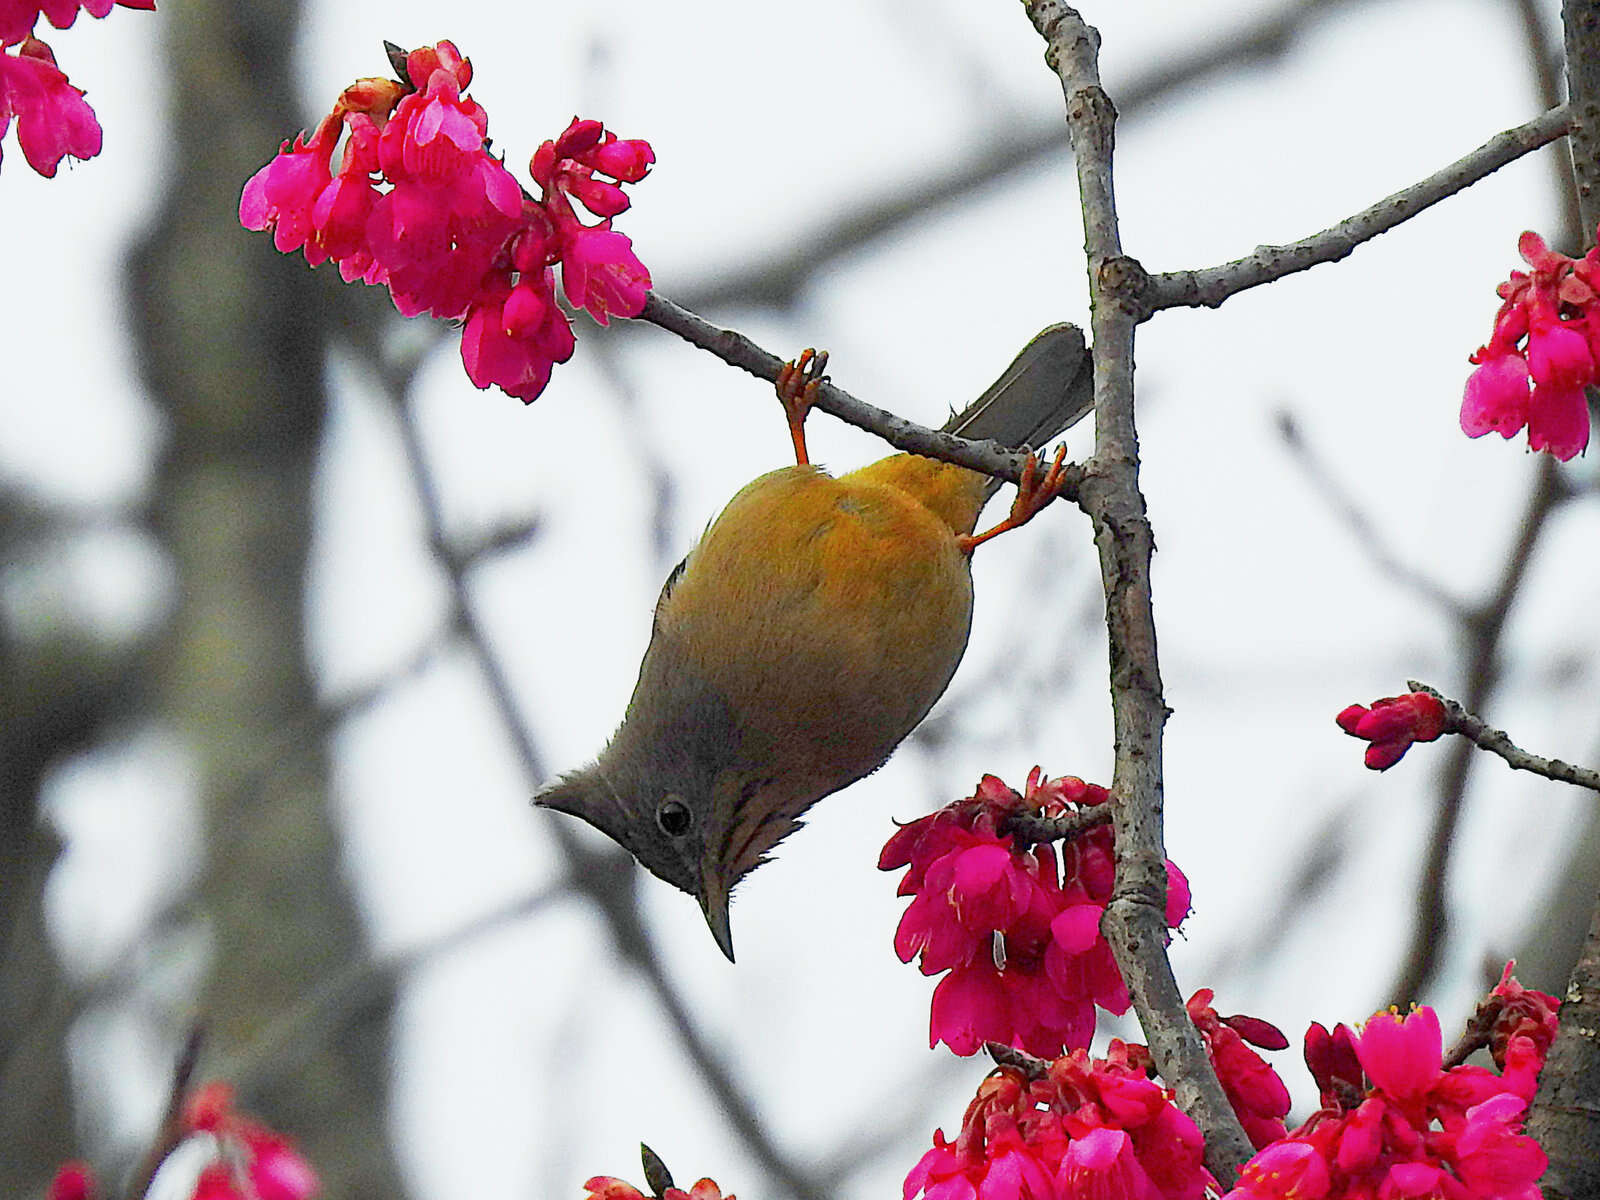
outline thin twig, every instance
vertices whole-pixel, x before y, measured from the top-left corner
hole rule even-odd
[[[1205,1136],[1207,1165],[1226,1189],[1253,1151],[1223,1092],[1195,1026],[1189,1018],[1165,953],[1166,868],[1163,835],[1162,731],[1166,716],[1157,656],[1150,573],[1154,540],[1139,482],[1133,379],[1133,341],[1147,280],[1139,264],[1122,254],[1112,174],[1116,110],[1099,81],[1098,35],[1075,10],[1057,0],[1023,0],[1030,19],[1047,44],[1046,61],[1061,79],[1078,176],[1092,309],[1096,447],[1080,489],[1080,504],[1093,521],[1105,593],[1115,740],[1115,765],[1112,788],[1116,844],[1116,887],[1102,922],[1159,1071]]]
[[[1438,801],[1416,895],[1416,915],[1410,941],[1389,994],[1391,1004],[1403,1006],[1417,1000],[1433,977],[1445,951],[1448,929],[1448,911],[1445,901],[1449,864],[1470,777],[1479,757],[1468,742],[1462,741],[1448,757],[1440,780]],[[1463,687],[1464,703],[1470,709],[1484,708],[1499,680],[1499,653],[1506,624],[1531,564],[1537,544],[1555,512],[1569,495],[1553,460],[1541,454],[1535,484],[1517,526],[1517,536],[1508,553],[1493,593],[1461,622],[1460,629],[1465,645],[1466,673]]]
[[[1509,0],[1521,23],[1523,41],[1534,78],[1536,98],[1543,108],[1552,109],[1562,104],[1565,97],[1564,53],[1559,34],[1553,38],[1544,20],[1545,6],[1542,0]],[[1561,214],[1559,230],[1550,242],[1558,248],[1574,249],[1582,245],[1581,218],[1573,173],[1572,138],[1570,134],[1563,150],[1547,157],[1554,185],[1554,191]]]
[[[1329,508],[1348,528],[1355,546],[1367,556],[1378,571],[1405,586],[1446,615],[1460,622],[1470,615],[1469,606],[1388,546],[1381,529],[1343,488],[1328,465],[1321,460],[1306,442],[1291,414],[1285,411],[1278,414],[1277,426],[1285,446],[1296,459],[1313,487],[1321,493]]]
[[[1527,771],[1549,779],[1600,792],[1600,772],[1587,768],[1533,754],[1516,746],[1505,732],[1491,727],[1456,701],[1447,697],[1428,685],[1412,680],[1407,683],[1411,691],[1429,694],[1441,702],[1446,710],[1446,731],[1460,734],[1479,747],[1502,758],[1512,769]]]
[[[1548,111],[1532,121],[1499,134],[1462,159],[1329,228],[1288,245],[1260,247],[1249,256],[1212,268],[1151,275],[1143,296],[1148,315],[1169,307],[1216,307],[1235,294],[1318,265],[1344,259],[1358,247],[1523,156],[1565,135],[1572,120],[1568,107]]]
[[[1059,816],[1047,817],[1031,813],[1018,813],[1005,820],[1003,832],[1010,833],[1023,842],[1038,843],[1068,840],[1094,828],[1110,823],[1113,819],[1112,805],[1102,804],[1097,806],[1068,812]]]
[[[1022,1070],[1031,1081],[1046,1077],[1049,1065],[1046,1060],[1035,1057],[1023,1051],[1001,1043],[991,1041],[984,1044],[984,1049],[998,1066]]]
[[[899,450],[955,464],[1016,484],[1029,457],[1015,450],[1004,448],[989,440],[974,441],[920,425],[855,397],[826,380],[818,391],[815,407],[845,422],[879,436]],[[714,325],[653,291],[638,318],[673,333],[727,363],[771,383],[785,362],[736,331]],[[1075,499],[1083,468],[1069,463],[1057,498]]]
[[[292,1074],[302,1062],[323,1052],[328,1042],[347,1027],[353,1014],[387,1006],[390,995],[403,978],[446,954],[508,924],[536,914],[568,894],[564,882],[510,900],[418,944],[354,964],[325,981],[222,1064],[219,1074],[233,1081],[241,1092],[260,1092],[281,1077]]]
[[[161,1166],[186,1135],[183,1118],[184,1105],[204,1041],[204,1027],[196,1022],[187,1036],[175,1064],[166,1107],[152,1143],[134,1174],[125,1193],[132,1200],[144,1200]]]

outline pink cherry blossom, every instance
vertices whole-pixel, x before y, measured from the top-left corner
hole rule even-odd
[[[87,1164],[77,1161],[69,1161],[58,1168],[47,1193],[47,1200],[92,1200],[97,1192],[94,1176]]]
[[[1331,1180],[1326,1160],[1315,1145],[1305,1141],[1290,1139],[1273,1143],[1252,1158],[1241,1171],[1238,1185],[1229,1194],[1230,1200],[1322,1200],[1329,1192]]]
[[[305,246],[313,233],[315,206],[331,180],[329,164],[338,128],[324,121],[310,142],[302,135],[283,145],[278,156],[261,169],[246,183],[240,198],[239,219],[244,228],[255,230],[273,229],[275,247],[286,254]]]
[[[102,132],[96,116],[84,98],[84,92],[73,86],[57,65],[48,45],[29,35],[22,40],[15,54],[0,50],[0,137],[4,134],[13,116],[17,120],[17,141],[31,167],[42,176],[53,177],[63,157],[86,160],[101,152]]]
[[[461,353],[470,380],[481,389],[495,384],[510,395],[532,402],[544,388],[554,364],[570,359],[574,344],[569,324],[548,293],[548,282],[543,291],[525,281],[497,299],[485,298],[475,306],[463,330]]]
[[[1528,420],[1531,379],[1526,359],[1517,354],[1505,352],[1485,357],[1467,380],[1460,416],[1461,429],[1469,438],[1476,438],[1492,432],[1508,439],[1524,428]]]
[[[1214,1183],[1202,1164],[1203,1145],[1197,1127],[1171,1104],[1171,1094],[1148,1078],[1148,1051],[1113,1040],[1104,1059],[1091,1059],[1081,1050],[1052,1063],[1043,1077],[1029,1080],[1010,1067],[986,1077],[964,1115],[958,1136],[948,1141],[941,1130],[904,1182],[905,1200],[1054,1200],[1199,1200]]]
[[[1390,1012],[1374,1014],[1356,1039],[1355,1048],[1363,1069],[1376,1088],[1402,1103],[1420,1100],[1434,1084],[1441,1072],[1442,1034],[1436,1011],[1424,1005],[1403,1016]]]
[[[1290,1109],[1290,1096],[1279,1075],[1249,1047],[1248,1042],[1266,1049],[1285,1049],[1289,1042],[1275,1026],[1256,1018],[1237,1016],[1223,1018],[1211,1005],[1214,995],[1211,989],[1201,989],[1189,998],[1185,1009],[1203,1037],[1220,1082],[1253,1145],[1259,1149],[1286,1135],[1283,1119]]]
[[[1595,383],[1600,345],[1600,314],[1596,286],[1600,279],[1600,259],[1593,250],[1579,261],[1549,249],[1538,235],[1526,231],[1517,246],[1532,272],[1515,271],[1496,289],[1503,302],[1496,315],[1490,341],[1469,357],[1478,367],[1467,380],[1460,412],[1462,432],[1475,438],[1494,431],[1506,439],[1526,427],[1531,450],[1548,452],[1564,462],[1585,450],[1590,435],[1586,389]]]
[[[898,893],[913,897],[895,933],[895,951],[903,961],[917,960],[924,975],[951,972],[935,989],[930,1015],[930,1039],[963,1054],[974,1053],[985,1041],[998,1041],[1047,1058],[1090,1043],[1096,1006],[1116,1015],[1127,1011],[1131,998],[1099,926],[1114,885],[1115,865],[1110,825],[1087,828],[1062,847],[1059,863],[1052,844],[1018,848],[1006,827],[1015,816],[1027,813],[1058,815],[1104,804],[1105,790],[1076,779],[1048,781],[1036,767],[1022,796],[994,776],[984,776],[974,795],[899,829],[883,846],[880,869],[908,868]],[[1169,862],[1167,919],[1174,928],[1190,909],[1187,879]]]
[[[614,1177],[598,1176],[589,1179],[583,1184],[586,1194],[585,1200],[647,1200],[644,1194],[634,1186]],[[732,1192],[724,1196],[719,1186],[711,1178],[701,1178],[688,1190],[675,1187],[666,1187],[661,1200],[738,1200]]]
[[[57,29],[68,29],[75,21],[81,9],[96,18],[103,18],[117,5],[133,9],[152,10],[156,7],[154,0],[0,0],[0,44],[14,44],[29,36],[41,14]]]
[[[1443,1067],[1442,1032],[1434,1010],[1422,1006],[1402,1018],[1391,1011],[1374,1015],[1354,1038],[1342,1024],[1331,1033],[1315,1024],[1306,1037],[1306,1056],[1321,1090],[1321,1108],[1295,1131],[1259,1150],[1226,1200],[1424,1200],[1541,1200],[1537,1181],[1547,1165],[1543,1151],[1521,1129],[1536,1070],[1523,1058],[1540,1056],[1533,1030],[1545,1030],[1554,1016],[1553,1000],[1516,985],[1509,969],[1472,1021],[1473,1030],[1506,1018],[1506,1069],[1502,1075],[1478,1066]]]
[[[1385,770],[1397,763],[1413,743],[1436,740],[1443,733],[1446,721],[1446,711],[1441,701],[1430,693],[1420,691],[1374,701],[1370,708],[1360,705],[1350,705],[1336,716],[1336,722],[1347,734],[1370,742],[1364,757],[1368,769]]]
[[[630,207],[621,185],[642,180],[655,158],[647,142],[618,139],[598,121],[575,120],[561,137],[540,146],[530,169],[543,194],[532,199],[488,148],[488,113],[465,92],[474,77],[470,63],[451,42],[444,41],[408,52],[404,80],[361,80],[347,87],[311,138],[301,134],[248,182],[241,197],[240,220],[249,229],[273,229],[275,245],[285,252],[302,249],[311,266],[333,259],[343,279],[387,286],[398,312],[463,322],[461,353],[470,381],[531,401],[544,390],[555,364],[569,360],[573,351],[572,327],[555,302],[555,268],[559,266],[566,295],[603,325],[613,316],[636,316],[644,305],[651,279],[626,237],[611,227],[611,218]],[[592,225],[579,218],[574,201],[601,219]],[[330,166],[341,137],[344,147],[336,174]]]

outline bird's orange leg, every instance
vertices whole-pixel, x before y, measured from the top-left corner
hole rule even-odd
[[[825,377],[823,373],[828,360],[828,353],[805,349],[797,361],[786,363],[780,370],[775,384],[778,397],[784,407],[798,465],[809,464],[803,426],[808,412],[815,402],[816,395]]]
[[[1008,517],[982,534],[958,535],[957,544],[963,552],[970,555],[977,546],[1007,531],[1022,526],[1053,500],[1059,492],[1064,480],[1064,464],[1066,448],[1065,443],[1059,447],[1050,466],[1041,480],[1038,475],[1040,461],[1037,454],[1030,454],[1024,466],[1017,494]]]

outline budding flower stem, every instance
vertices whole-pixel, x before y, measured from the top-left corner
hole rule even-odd
[[[1600,772],[1531,753],[1516,746],[1505,732],[1491,727],[1456,701],[1445,696],[1430,686],[1413,680],[1407,682],[1411,692],[1431,695],[1442,703],[1446,712],[1445,731],[1460,734],[1479,747],[1501,757],[1512,769],[1527,771],[1557,781],[1600,792]]]

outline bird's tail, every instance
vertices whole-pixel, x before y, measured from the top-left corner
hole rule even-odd
[[[945,422],[944,430],[973,440],[990,439],[1006,447],[1040,447],[1084,417],[1093,408],[1093,373],[1083,334],[1074,324],[1060,323],[1045,328],[1022,349],[1007,369],[979,398]],[[988,488],[991,496],[1001,483],[994,479]]]

